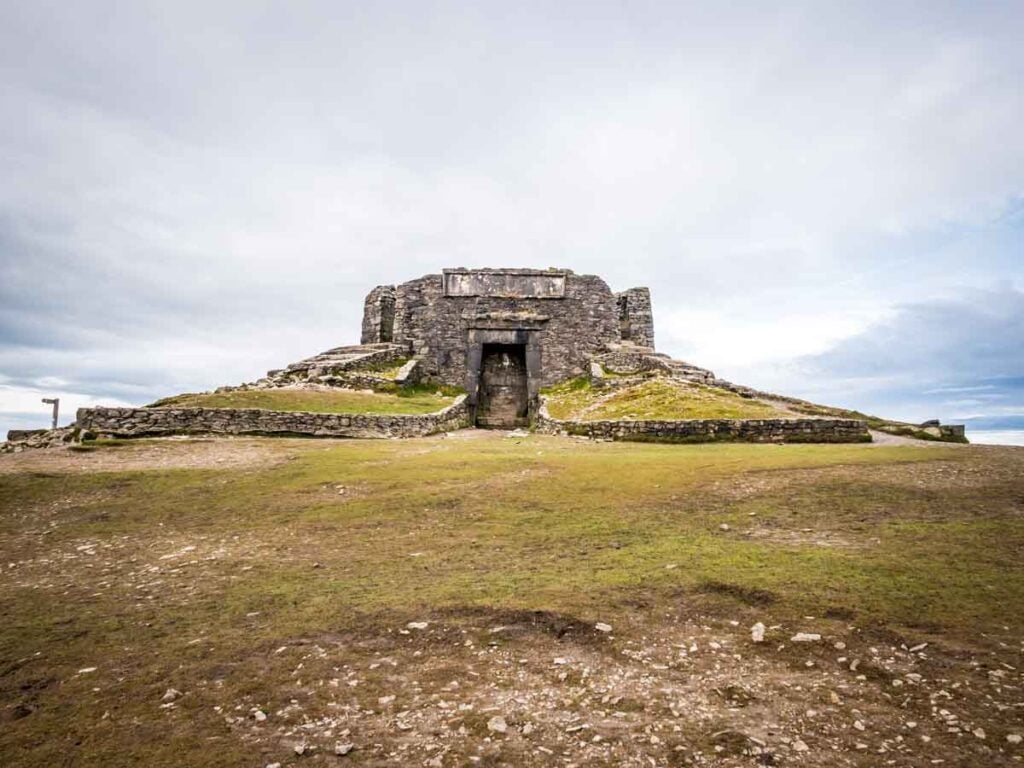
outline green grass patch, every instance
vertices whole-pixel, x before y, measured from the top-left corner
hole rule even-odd
[[[546,390],[548,413],[558,419],[590,421],[605,420],[671,420],[694,419],[755,419],[787,417],[784,413],[773,407],[759,401],[743,398],[729,391],[697,384],[658,377],[634,386],[613,390],[591,387],[587,379],[579,379]]]
[[[267,410],[327,413],[390,414],[431,414],[452,404],[454,397],[433,386],[390,392],[370,392],[336,389],[331,390],[295,389],[286,388],[257,390],[242,390],[218,393],[184,394],[158,401],[150,407],[258,408]]]

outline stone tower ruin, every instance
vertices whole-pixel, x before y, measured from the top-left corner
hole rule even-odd
[[[419,377],[465,388],[480,426],[504,426],[526,424],[541,389],[587,373],[591,357],[623,345],[653,353],[654,333],[649,289],[640,287],[614,294],[601,278],[561,269],[474,269],[456,268],[397,285],[377,286],[365,299],[361,341],[363,345],[389,343],[405,346],[418,361]]]

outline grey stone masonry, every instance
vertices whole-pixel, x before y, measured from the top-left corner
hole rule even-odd
[[[387,343],[393,341],[395,301],[395,287],[390,285],[375,287],[367,296],[364,303],[364,312],[361,335],[361,344]]]
[[[654,335],[653,316],[649,289],[645,287],[637,287],[615,294],[619,313],[620,325],[620,337],[622,341],[628,341],[641,347],[645,347],[654,350]]]
[[[336,375],[374,365],[385,364],[406,357],[408,353],[405,347],[390,343],[379,343],[354,346],[338,347],[289,365],[284,369],[268,372],[268,378],[283,382],[291,380],[308,380],[327,375]]]
[[[565,434],[608,440],[693,443],[723,441],[763,443],[844,443],[871,442],[871,437],[865,421],[850,419],[797,418],[791,419],[639,420],[567,421],[551,419],[542,403],[535,425],[537,431],[546,434]]]
[[[596,276],[577,275],[568,270],[488,269],[472,270],[454,269],[396,285],[394,342],[409,345],[412,353],[420,359],[423,378],[466,388],[473,401],[476,381],[470,382],[480,347],[485,344],[524,344],[535,358],[529,361],[531,392],[586,373],[589,367],[588,356],[621,339],[615,298],[605,282]]]
[[[340,414],[273,411],[259,409],[181,408],[123,408],[103,407],[78,409],[76,426],[84,432],[115,437],[138,437],[180,434],[285,435],[348,438],[373,438],[418,437],[468,426],[469,415],[464,396],[460,396],[453,404],[438,412],[424,415]]]

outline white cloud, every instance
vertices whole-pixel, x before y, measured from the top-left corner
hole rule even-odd
[[[1019,7],[784,4],[735,9],[633,4],[448,6],[413,4],[394,10],[317,3],[257,13],[248,3],[134,3],[100,14],[87,2],[58,7],[34,2],[11,11],[0,37],[0,376],[29,388],[46,379],[69,390],[132,400],[244,379],[357,336],[362,295],[376,283],[404,280],[445,266],[556,265],[606,276],[615,288],[649,284],[661,347],[734,378],[763,377],[790,358],[819,353],[894,316],[895,307],[1023,278],[1020,200],[1024,199],[1024,144],[1010,140],[1024,119]]]

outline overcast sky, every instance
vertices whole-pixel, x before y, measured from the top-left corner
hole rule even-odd
[[[309,2],[66,2],[0,0],[0,430],[47,423],[41,396],[60,395],[67,413],[88,403],[147,403],[161,396],[258,378],[267,370],[358,338],[362,297],[375,284],[400,282],[449,266],[558,266],[604,276],[615,290],[643,284],[652,288],[658,348],[739,382],[896,417],[1024,427],[1024,6],[1020,2],[728,3],[602,2],[387,3]]]

